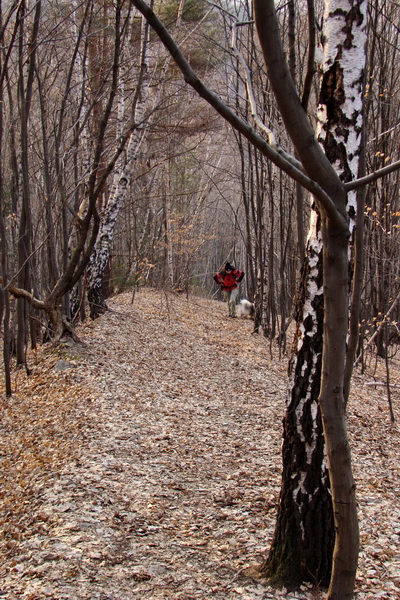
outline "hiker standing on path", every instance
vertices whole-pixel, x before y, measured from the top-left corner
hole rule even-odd
[[[230,317],[235,318],[236,314],[235,308],[236,304],[236,300],[238,293],[238,286],[244,276],[244,272],[234,268],[228,261],[224,267],[214,275],[214,281],[222,288],[224,299],[228,303],[229,315]]]

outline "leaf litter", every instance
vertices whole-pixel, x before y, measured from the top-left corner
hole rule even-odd
[[[305,585],[298,591],[277,590],[246,577],[246,569],[260,562],[268,551],[274,529],[281,474],[281,426],[287,392],[287,358],[280,359],[277,348],[252,332],[252,321],[228,318],[222,302],[144,289],[133,298],[128,292],[109,300],[110,312],[95,321],[79,325],[80,344],[66,342],[56,348],[47,344],[28,356],[32,374],[13,371],[14,394],[10,399],[1,394],[0,485],[0,599],[107,600],[265,600],[282,598],[301,600],[324,597],[322,593]],[[400,598],[399,426],[390,422],[383,388],[369,383],[384,378],[384,364],[376,363],[363,374],[355,372],[349,408],[348,423],[359,507],[361,545],[356,600]],[[393,358],[392,384],[400,384],[400,364]],[[393,398],[395,414],[399,412],[398,398]]]

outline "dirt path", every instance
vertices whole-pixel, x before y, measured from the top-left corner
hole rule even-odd
[[[83,325],[78,332],[85,344],[40,353],[29,382],[21,373],[16,382],[17,394],[3,402],[2,430],[4,443],[1,451],[5,468],[2,512],[4,565],[0,569],[0,599],[109,600],[149,599],[154,600],[264,600],[281,597],[292,599],[315,597],[309,590],[293,593],[272,590],[242,576],[244,568],[259,561],[267,549],[273,532],[280,481],[280,437],[286,390],[286,361],[270,355],[268,343],[259,336],[253,336],[251,321],[228,319],[224,304],[196,298],[187,299],[148,290],[138,293],[132,306],[129,293],[110,301],[112,311],[95,322]],[[378,427],[389,429],[392,441],[388,448],[386,439],[378,439],[382,431],[371,431],[378,392],[368,390],[372,408],[365,414],[365,397],[356,406],[350,428],[360,441],[357,464],[367,496],[359,508],[365,517],[363,533],[366,552],[361,558],[358,599],[400,598],[400,554],[395,550],[400,532],[400,513],[396,499],[399,492],[399,430],[382,417]],[[360,437],[356,416],[363,418]],[[385,525],[376,523],[378,509]],[[378,465],[370,468],[371,452]],[[15,464],[21,465],[15,476]]]

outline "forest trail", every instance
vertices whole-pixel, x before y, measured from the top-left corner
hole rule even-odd
[[[66,344],[57,349],[47,346],[28,358],[34,370],[29,378],[21,372],[14,373],[15,396],[2,399],[0,455],[2,471],[0,574],[0,599],[52,600],[234,600],[303,599],[317,597],[311,589],[291,593],[266,587],[244,576],[245,568],[260,561],[269,547],[274,527],[281,472],[281,426],[287,392],[287,358],[279,359],[276,346],[252,333],[252,321],[228,318],[224,303],[145,289],[136,294],[133,305],[129,292],[109,300],[110,312],[95,321],[80,325],[78,332],[83,344]],[[356,600],[400,598],[400,507],[400,438],[398,424],[391,425],[382,388],[369,386],[372,375],[356,375],[349,419],[360,508],[362,548]],[[399,416],[397,397],[393,408]]]

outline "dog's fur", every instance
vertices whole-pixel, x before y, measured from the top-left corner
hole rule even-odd
[[[250,302],[246,299],[242,299],[238,304],[236,307],[236,313],[238,317],[246,317],[248,316],[253,319],[255,315],[255,309],[254,304]]]

